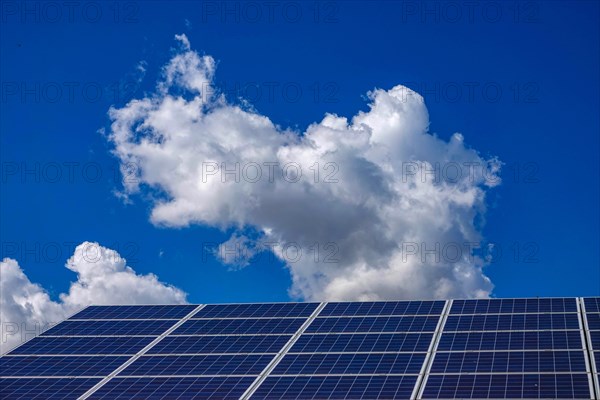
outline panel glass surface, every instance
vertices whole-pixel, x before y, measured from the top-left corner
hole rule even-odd
[[[208,305],[204,307],[197,313],[192,318],[244,318],[267,317],[306,317],[310,316],[320,303],[268,303],[266,304],[242,304],[220,305]]]
[[[184,317],[195,309],[198,305],[134,305],[130,306],[90,306],[68,319],[180,319]]]
[[[384,333],[395,332],[434,332],[439,319],[438,315],[429,317],[419,316],[407,316],[405,317],[342,317],[316,318],[308,327],[306,333],[331,333],[354,332],[360,333],[371,332],[380,332]]]
[[[526,331],[504,332],[474,332],[454,333],[444,332],[439,340],[438,350],[451,350],[455,351],[470,350],[539,350],[562,349],[583,349],[580,331]]]
[[[79,354],[83,355],[90,354],[135,354],[152,341],[155,337],[48,337],[40,336],[31,340],[9,353],[10,354]]]
[[[257,390],[251,399],[385,399],[408,399],[413,390],[417,376],[364,376],[291,376],[283,377],[269,376]]]
[[[525,299],[489,299],[467,300],[454,300],[449,314],[489,314],[500,313],[504,314],[521,313],[539,313],[556,312],[560,313],[569,312],[578,312],[576,298],[543,298],[541,299],[531,298]]]
[[[592,345],[592,349],[596,350],[600,350],[600,331],[592,331],[589,333],[590,335]]]
[[[166,375],[258,375],[266,366],[273,359],[274,355],[198,355],[196,356],[142,356],[121,372],[118,376]]]
[[[0,358],[0,375],[4,377],[32,376],[101,376],[109,374],[131,357],[125,356],[20,356],[6,356]]]
[[[22,400],[35,400],[42,399],[46,400],[59,399],[75,399],[84,393],[100,381],[100,379],[82,378],[30,378],[24,379],[4,378],[0,378],[0,399]]]
[[[303,375],[307,374],[311,375],[330,374],[334,375],[351,374],[418,374],[421,369],[425,357],[424,353],[371,354],[343,354],[330,353],[326,354],[286,354],[271,374],[277,375],[292,375],[296,374]]]
[[[146,354],[190,354],[213,353],[277,353],[288,341],[292,335],[257,335],[255,336],[167,336],[148,351]]]
[[[561,398],[580,399],[591,399],[587,374],[504,374],[450,375],[433,375],[429,376],[423,395],[424,399],[478,398],[483,399],[534,398],[557,399]]]
[[[127,335],[127,336],[136,335],[160,335],[178,322],[174,320],[131,320],[79,321],[71,321],[67,320],[57,325],[42,333],[43,336],[67,336],[71,335],[92,336]]]
[[[401,301],[399,302],[349,302],[328,303],[318,316],[356,316],[379,315],[438,315],[442,313],[446,301]]]
[[[411,333],[385,334],[373,333],[371,334],[305,334],[301,335],[290,350],[290,352],[412,352],[427,351],[431,342],[433,333]]]
[[[450,353],[442,352],[436,353],[431,369],[431,373],[458,373],[517,372],[586,372],[585,356],[583,350],[577,351],[545,351],[539,352],[535,351],[485,352],[454,352]]]
[[[600,314],[596,313],[586,313],[586,316],[588,324],[588,328],[591,330],[600,330]]]
[[[277,318],[275,319],[224,319],[188,320],[175,330],[171,335],[226,334],[292,334],[296,332],[301,325],[305,322],[305,318],[289,318],[285,319]]]
[[[456,331],[477,331],[524,330],[579,329],[579,322],[577,313],[563,314],[516,314],[510,315],[506,314],[496,315],[450,315],[447,320],[444,329],[445,332]]]
[[[600,297],[590,297],[584,299],[585,307],[586,312],[599,313],[600,313]]]
[[[166,378],[114,378],[92,395],[89,399],[121,399],[125,400],[136,399],[152,400],[173,399],[181,400],[196,399],[217,399],[221,400],[238,399],[254,381],[255,377],[196,377]]]

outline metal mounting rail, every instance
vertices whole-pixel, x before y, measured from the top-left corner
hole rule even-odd
[[[597,400],[600,396],[600,388],[598,372],[598,367],[595,362],[594,351],[592,345],[585,307],[584,298],[576,298],[578,305],[578,312],[582,345],[585,356],[585,361],[588,373],[591,398]]]
[[[241,396],[240,400],[248,400],[278,364],[308,327],[320,313],[327,303],[324,302],[319,304],[319,305],[283,347],[275,356],[255,380]]]
[[[118,374],[138,359],[168,335],[188,320],[206,305],[199,305],[199,306],[182,318],[175,324],[156,338],[151,342],[103,379],[78,398],[78,400],[83,400],[88,398]]]

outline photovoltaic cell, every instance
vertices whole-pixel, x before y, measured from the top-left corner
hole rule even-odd
[[[58,399],[74,399],[80,396],[97,383],[101,379],[83,378],[30,378],[24,379],[4,378],[0,378],[0,398],[5,399],[17,400]]]
[[[454,352],[450,353],[442,352],[436,353],[431,369],[431,373],[476,373],[499,372],[573,372],[586,372],[585,356],[583,350],[577,351],[546,351],[538,352],[534,351],[486,352]]]
[[[468,300],[454,300],[449,314],[489,314],[500,313],[504,314],[521,313],[535,313],[556,312],[560,313],[569,312],[577,312],[577,304],[575,298],[547,298],[539,299],[530,298],[526,299],[490,299]]]
[[[292,318],[286,319],[277,318],[273,319],[222,319],[188,320],[174,331],[171,335],[176,335],[221,334],[292,334],[296,332],[301,325],[305,322],[305,318]]]
[[[590,392],[587,374],[500,374],[450,375],[430,375],[422,398],[428,399],[478,398],[483,399],[532,398],[560,399],[564,398],[577,399],[590,399]]]
[[[221,305],[207,305],[196,314],[192,318],[245,318],[268,317],[306,317],[310,316],[320,303],[268,303],[266,304],[243,304]]]
[[[600,314],[596,313],[586,313],[587,320],[589,329],[592,330],[600,330]]]
[[[356,316],[379,315],[440,315],[445,305],[445,301],[402,301],[400,302],[350,302],[328,303],[321,312],[319,316]]]
[[[70,318],[71,319],[179,319],[185,316],[194,310],[198,306],[194,305],[133,305],[131,306],[90,306]]]
[[[174,354],[227,353],[277,353],[288,341],[292,335],[263,335],[261,336],[167,336],[156,345],[149,350],[147,354]]]
[[[521,350],[582,349],[582,343],[580,331],[526,331],[504,332],[476,332],[454,333],[444,332],[439,340],[438,351],[449,350],[459,351],[468,350]]]
[[[28,376],[98,376],[107,375],[129,359],[129,357],[107,356],[8,356],[4,357],[0,357],[0,376],[5,377]]]
[[[135,354],[152,341],[154,337],[48,337],[40,336],[33,339],[12,351],[11,354],[30,354],[34,355],[47,354],[79,354],[83,355],[92,354]]]
[[[544,330],[579,329],[579,323],[577,313],[572,313],[568,314],[509,314],[493,315],[450,315],[447,320],[444,329],[445,332],[456,331],[479,331],[484,330],[488,331],[509,330]]]
[[[584,300],[586,312],[591,313],[600,313],[600,297],[591,297],[589,298],[585,298]]]
[[[173,399],[181,400],[196,399],[217,399],[221,400],[238,399],[254,381],[255,377],[191,377],[175,378],[148,377],[144,378],[114,378],[92,395],[89,399],[142,399],[146,400]]]
[[[409,398],[416,382],[417,376],[372,376],[365,375],[361,376],[279,376],[269,376],[257,390],[251,399],[356,399],[405,399]]]
[[[308,327],[306,333],[332,333],[355,332],[359,333],[374,332],[434,332],[439,319],[438,315],[434,317],[414,316],[408,316],[404,317],[342,317],[316,318]]]
[[[290,350],[290,352],[397,352],[410,352],[427,351],[431,342],[433,333],[412,333],[404,334],[400,334],[305,334],[301,335]]]
[[[591,331],[590,334],[590,336],[592,344],[592,348],[595,350],[600,350],[600,331]]]
[[[258,375],[267,365],[273,359],[273,355],[200,355],[196,356],[143,356],[139,358],[118,375],[122,376],[161,375]]]
[[[271,374],[276,375],[311,375],[326,374],[330,375],[355,374],[418,374],[425,358],[425,353],[370,354],[349,354],[329,353],[327,354],[286,354]]]
[[[66,336],[71,335],[94,336],[123,335],[159,335],[164,332],[178,321],[172,320],[143,320],[93,321],[71,321],[67,320],[42,333],[43,336]]]

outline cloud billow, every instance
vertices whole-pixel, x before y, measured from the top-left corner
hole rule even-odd
[[[155,191],[150,219],[155,225],[181,227],[197,224],[236,231],[227,243],[238,242],[246,249],[257,249],[243,233],[247,230],[260,233],[254,241],[274,243],[270,250],[286,264],[292,277],[291,296],[310,300],[324,300],[483,297],[489,296],[493,286],[483,271],[486,261],[474,255],[471,249],[482,240],[480,221],[484,215],[486,191],[500,183],[499,172],[501,163],[496,159],[484,159],[476,151],[465,146],[463,136],[457,133],[445,141],[428,132],[429,116],[422,96],[402,85],[389,90],[375,89],[368,94],[370,108],[350,118],[329,114],[302,132],[279,128],[268,117],[226,100],[214,86],[215,60],[192,50],[185,35],[176,35],[181,47],[167,64],[154,94],[128,102],[123,108],[110,108],[111,128],[107,135],[124,172],[123,195],[129,197],[141,192]],[[328,246],[335,246],[335,262],[310,255],[307,250]],[[290,261],[282,251],[291,243],[304,251],[305,256]],[[230,261],[220,256],[223,262],[245,267],[249,264],[248,259]]]

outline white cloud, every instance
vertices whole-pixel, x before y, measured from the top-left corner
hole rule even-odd
[[[77,280],[71,284],[69,292],[60,295],[60,301],[53,301],[43,287],[30,281],[15,259],[5,258],[0,264],[0,317],[2,328],[2,339],[0,343],[0,353],[4,353],[27,338],[52,324],[60,321],[76,311],[90,304],[102,305],[107,304],[180,304],[186,302],[186,294],[177,288],[161,283],[154,274],[140,275],[126,265],[126,261],[115,251],[101,246],[97,243],[85,242],[76,247],[74,254],[66,263],[67,268],[77,273]]]
[[[485,191],[501,182],[498,176],[501,163],[496,158],[484,159],[476,151],[465,146],[463,135],[456,133],[447,142],[428,132],[429,116],[422,96],[402,85],[388,90],[376,89],[369,93],[370,109],[351,118],[329,114],[302,132],[281,129],[265,116],[228,102],[221,96],[214,96],[213,78],[216,64],[210,56],[201,56],[191,50],[186,37],[176,36],[185,45],[168,63],[154,95],[132,101],[122,108],[110,108],[112,124],[109,136],[123,169],[136,164],[137,179],[123,179],[125,196],[150,189],[160,194],[154,202],[150,219],[156,225],[179,227],[195,224],[238,229],[227,244],[242,242],[244,248],[252,248],[243,234],[246,229],[259,232],[259,242],[277,243],[272,249],[287,265],[293,279],[292,295],[310,300],[472,297],[485,297],[491,292],[492,284],[482,271],[486,261],[472,255],[468,245],[482,240],[478,223],[485,214]],[[285,250],[292,244],[301,248],[302,258],[290,260]],[[437,248],[439,259],[425,251]]]

